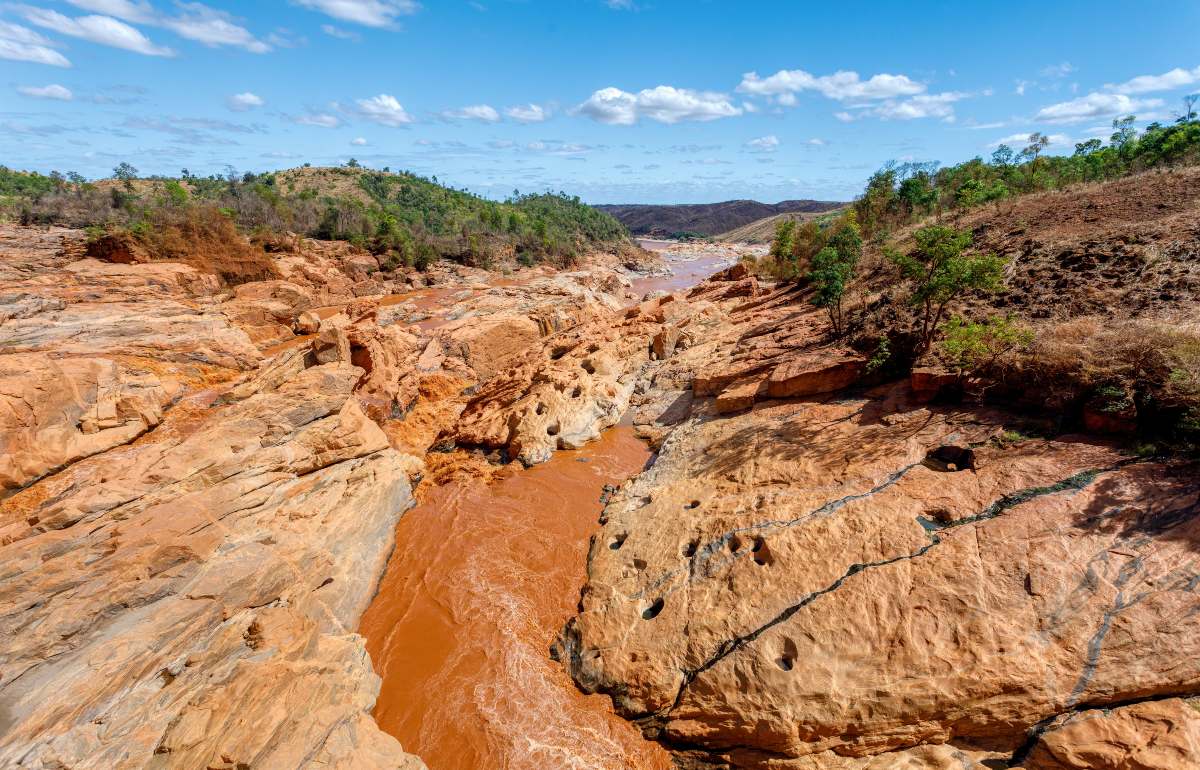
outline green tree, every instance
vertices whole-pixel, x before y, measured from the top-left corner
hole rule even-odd
[[[137,178],[138,170],[133,166],[127,162],[122,162],[113,169],[113,177],[122,182],[127,190],[132,191],[133,187],[132,182]]]
[[[1111,145],[1119,150],[1126,149],[1136,138],[1137,132],[1134,126],[1137,118],[1133,115],[1129,115],[1123,118],[1114,118],[1112,122],[1113,133],[1110,137],[1110,141]]]
[[[862,242],[861,233],[854,214],[851,212],[845,216],[828,242],[812,259],[812,268],[808,276],[814,290],[812,304],[826,309],[834,336],[840,336],[845,332],[844,299],[862,252]]]
[[[973,241],[970,233],[943,226],[935,225],[919,229],[914,235],[915,247],[906,254],[892,249],[886,251],[887,257],[900,269],[902,276],[913,284],[909,302],[918,310],[918,356],[928,351],[950,303],[969,291],[993,292],[1002,287],[1005,260],[994,255],[968,255],[963,253]]]
[[[796,221],[787,217],[776,223],[774,236],[769,253],[772,258],[779,262],[790,258],[793,247],[793,241],[796,228]]]

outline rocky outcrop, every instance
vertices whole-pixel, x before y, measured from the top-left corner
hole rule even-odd
[[[942,382],[915,391],[906,383],[862,389],[863,360],[822,346],[815,314],[775,291],[740,305],[716,285],[693,293],[716,303],[696,323],[696,345],[645,367],[635,390],[637,428],[661,444],[655,464],[612,496],[589,553],[589,575],[576,617],[566,626],[555,650],[584,691],[609,693],[620,710],[673,750],[680,766],[809,769],[1043,767],[1189,767],[1200,761],[1200,748],[1190,745],[1191,713],[1143,715],[1125,704],[1200,692],[1196,625],[1200,496],[1194,465],[1138,461],[1102,440],[1073,436],[1013,442],[1003,436],[1016,417],[987,407],[927,404]],[[1105,722],[1084,722],[1082,715],[1112,705]]]
[[[619,417],[649,340],[601,333],[623,302],[627,281],[605,270],[550,276],[536,274],[503,288],[480,283],[481,272],[443,267],[430,272],[439,287],[383,299],[375,258],[347,247],[299,240],[272,252],[281,278],[231,285],[193,265],[154,260],[84,257],[80,233],[0,228],[0,563],[0,765],[7,767],[422,768],[370,718],[379,684],[356,628],[384,569],[399,517],[413,503],[411,483],[425,472],[421,458],[474,394],[519,369],[530,375],[528,398],[551,399],[543,373],[525,360],[575,334],[578,349],[563,360],[595,369],[595,382],[580,384],[563,374],[557,382],[571,387],[553,409],[564,425],[562,443],[583,443]],[[515,434],[533,458],[532,422]],[[649,336],[655,321],[628,320]]]
[[[350,326],[346,355],[324,364],[297,345],[264,357],[262,341],[290,337],[291,316],[312,304],[303,287],[279,281],[245,284],[231,291],[213,276],[178,263],[116,264],[79,258],[76,233],[0,229],[0,337],[0,481],[0,756],[3,767],[418,768],[422,765],[377,728],[370,715],[379,685],[356,629],[390,552],[395,524],[410,502],[414,459],[397,451],[367,414],[379,399],[399,400],[398,383],[410,349],[408,334]],[[274,324],[283,332],[258,333]]]
[[[223,407],[179,406],[155,432],[126,447],[82,462],[3,502],[0,552],[7,567],[0,582],[6,608],[0,655],[0,693],[4,700],[3,763],[15,767],[74,766],[254,767],[371,766],[384,757],[393,766],[407,762],[395,741],[377,732],[368,714],[378,685],[354,628],[387,557],[395,521],[411,499],[407,476],[381,430],[364,415],[350,392],[362,371],[340,363],[305,370],[280,387]]]

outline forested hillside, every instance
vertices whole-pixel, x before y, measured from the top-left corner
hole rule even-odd
[[[619,246],[628,242],[628,233],[618,221],[564,193],[516,194],[505,201],[494,201],[406,172],[371,171],[354,165],[335,168],[300,168],[282,172],[199,177],[185,171],[177,178],[139,178],[135,167],[121,163],[111,179],[90,182],[77,175],[27,173],[0,167],[0,213],[26,224],[60,224],[91,228],[95,234],[125,232],[152,249],[181,232],[230,236],[232,227],[244,235],[266,239],[294,233],[319,239],[347,241],[386,258],[385,264],[422,267],[442,256],[481,267],[512,256],[526,265],[544,261],[565,265],[589,250]]]

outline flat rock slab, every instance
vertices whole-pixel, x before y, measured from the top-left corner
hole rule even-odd
[[[819,353],[799,356],[784,362],[772,370],[768,384],[768,394],[774,398],[793,398],[834,392],[849,387],[858,381],[864,373],[866,362],[862,357],[850,352],[823,351]]]

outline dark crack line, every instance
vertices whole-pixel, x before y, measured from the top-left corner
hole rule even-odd
[[[1138,698],[1102,704],[1094,703],[1081,703],[1046,717],[1027,730],[1025,742],[1014,751],[1008,762],[1008,767],[1018,767],[1022,765],[1046,733],[1051,731],[1055,721],[1062,717],[1069,716],[1093,709],[1101,710],[1107,713],[1122,708],[1148,703],[1178,698],[1185,699],[1200,697],[1200,691],[1192,692],[1164,693]]]
[[[852,576],[861,572],[921,557],[942,542],[939,532],[995,518],[1011,508],[1039,497],[1069,490],[1079,491],[1087,487],[1101,474],[1113,471],[1140,460],[1134,458],[1116,463],[1105,468],[1083,471],[1053,484],[1029,488],[1003,496],[979,514],[933,528],[925,526],[930,542],[916,551],[879,561],[854,564],[840,577],[828,586],[805,596],[799,602],[788,607],[766,623],[748,633],[723,642],[712,656],[697,668],[682,672],[684,677],[670,711],[678,708],[685,693],[697,676],[706,671],[734,652],[759,638],[766,631],[788,620],[802,609],[821,597],[837,590]]]
[[[788,520],[768,520],[733,529],[706,543],[688,561],[687,566],[670,571],[635,594],[625,597],[631,601],[640,600],[686,571],[689,577],[686,582],[690,583],[697,578],[706,576],[746,554],[739,552],[714,563],[714,557],[725,549],[732,538],[740,534],[776,529],[788,529],[815,518],[829,516],[852,502],[874,496],[896,484],[911,470],[922,463],[918,462],[908,465],[890,474],[885,480],[869,490],[845,496],[828,502],[809,512]]]

